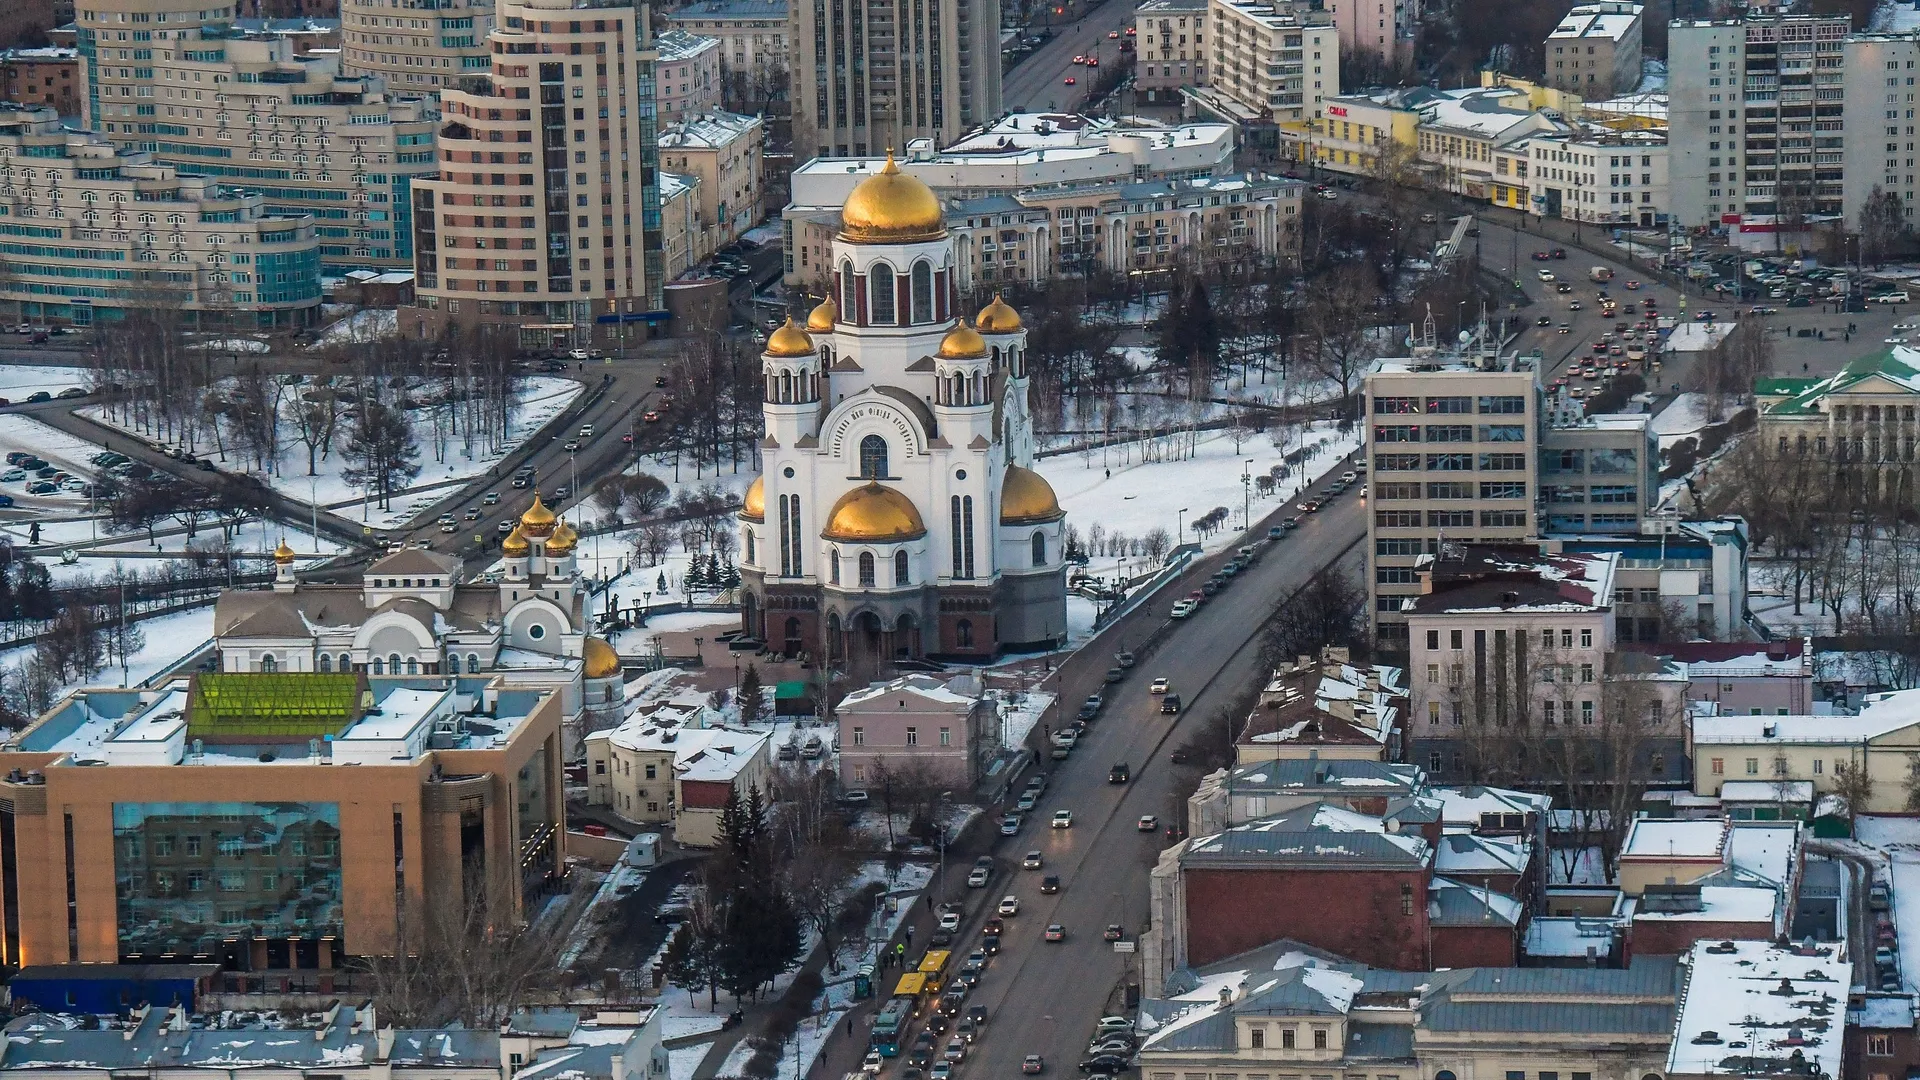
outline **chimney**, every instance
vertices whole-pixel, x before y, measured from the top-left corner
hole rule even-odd
[[[1219,1007],[1225,1008],[1231,1005],[1233,1000],[1233,990],[1229,987],[1223,987],[1219,991]]]

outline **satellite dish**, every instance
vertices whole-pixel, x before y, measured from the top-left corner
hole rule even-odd
[[[1462,329],[1458,334],[1458,340],[1463,346],[1472,340],[1472,333]]]

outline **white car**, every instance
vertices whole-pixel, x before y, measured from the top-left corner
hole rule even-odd
[[[582,426],[579,430],[579,437],[583,439],[592,437],[595,430],[594,425],[589,424]]]
[[[997,911],[1000,916],[1016,916],[1019,909],[1019,901],[1015,895],[1007,895],[999,903]]]
[[[961,918],[960,912],[951,910],[941,913],[938,923],[939,928],[950,933],[958,930]]]
[[[1154,679],[1150,685],[1150,694],[1157,695],[1161,695],[1167,693],[1169,689],[1170,683],[1168,678],[1163,677]]]
[[[1920,329],[1920,324],[1908,322],[1895,324],[1891,329],[1895,332],[1909,332]]]
[[[1051,827],[1058,829],[1070,828],[1072,824],[1072,811],[1068,809],[1059,809],[1054,812],[1051,822]]]
[[[869,1052],[862,1061],[861,1071],[866,1074],[876,1076],[884,1069],[884,1058],[877,1049]]]
[[[1554,282],[1556,278],[1555,274],[1550,270],[1538,270],[1536,275],[1539,281],[1546,283]]]
[[[1174,603],[1170,611],[1170,617],[1174,619],[1186,619],[1196,610],[1197,606],[1192,600],[1184,598]]]

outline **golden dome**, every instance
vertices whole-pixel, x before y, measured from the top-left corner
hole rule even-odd
[[[296,552],[290,548],[283,536],[273,554],[274,561],[279,565],[290,565],[296,560]]]
[[[789,316],[783,325],[775,330],[769,338],[764,351],[764,355],[772,357],[793,358],[812,356],[815,350],[812,340]]]
[[[859,183],[843,205],[840,239],[855,243],[910,243],[937,240],[945,236],[944,217],[937,197],[925,183],[900,171],[890,150],[883,170]]]
[[[823,538],[834,541],[889,543],[919,538],[926,534],[926,528],[911,500],[898,491],[871,482],[846,493],[832,507]]]
[[[578,533],[563,519],[557,524],[553,533],[548,539],[545,546],[545,553],[551,557],[562,557],[572,553],[578,542]]]
[[[1065,516],[1049,483],[1035,471],[1015,465],[1009,465],[1002,485],[1000,523],[1004,525],[1022,525],[1039,524],[1057,521]]]
[[[740,516],[745,519],[764,523],[764,476],[753,481],[745,493]]]
[[[832,332],[838,318],[837,308],[831,295],[821,303],[812,309],[806,320],[805,329],[810,333]]]
[[[972,359],[987,356],[988,348],[981,334],[963,321],[945,335],[938,349],[938,356],[947,359]]]
[[[516,525],[502,542],[502,550],[504,555],[511,558],[526,557],[530,551],[530,544],[520,526]]]
[[[996,293],[992,302],[980,311],[975,321],[981,333],[1011,333],[1019,331],[1023,325],[1020,315]]]
[[[621,671],[621,662],[612,646],[602,638],[595,636],[587,636],[584,641],[583,656],[585,667],[584,676],[588,679],[600,679],[617,677]]]
[[[557,519],[553,512],[545,507],[536,490],[531,507],[519,518],[519,527],[526,538],[545,538],[553,532]]]

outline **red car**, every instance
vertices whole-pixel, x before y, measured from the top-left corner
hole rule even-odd
[[[1641,288],[1641,282],[1637,280],[1631,280],[1631,279],[1625,282],[1625,288],[1630,291],[1635,291]]]
[[[1097,56],[1089,56],[1085,62],[1086,66],[1093,67],[1099,67],[1099,61]]]
[[[1132,37],[1136,35],[1136,29],[1130,26],[1125,31],[1126,36]]]
[[[1063,85],[1071,86],[1076,84],[1076,78],[1069,76],[1063,79]]]
[[[1118,31],[1110,31],[1107,36],[1110,40],[1117,39],[1121,36]]]

